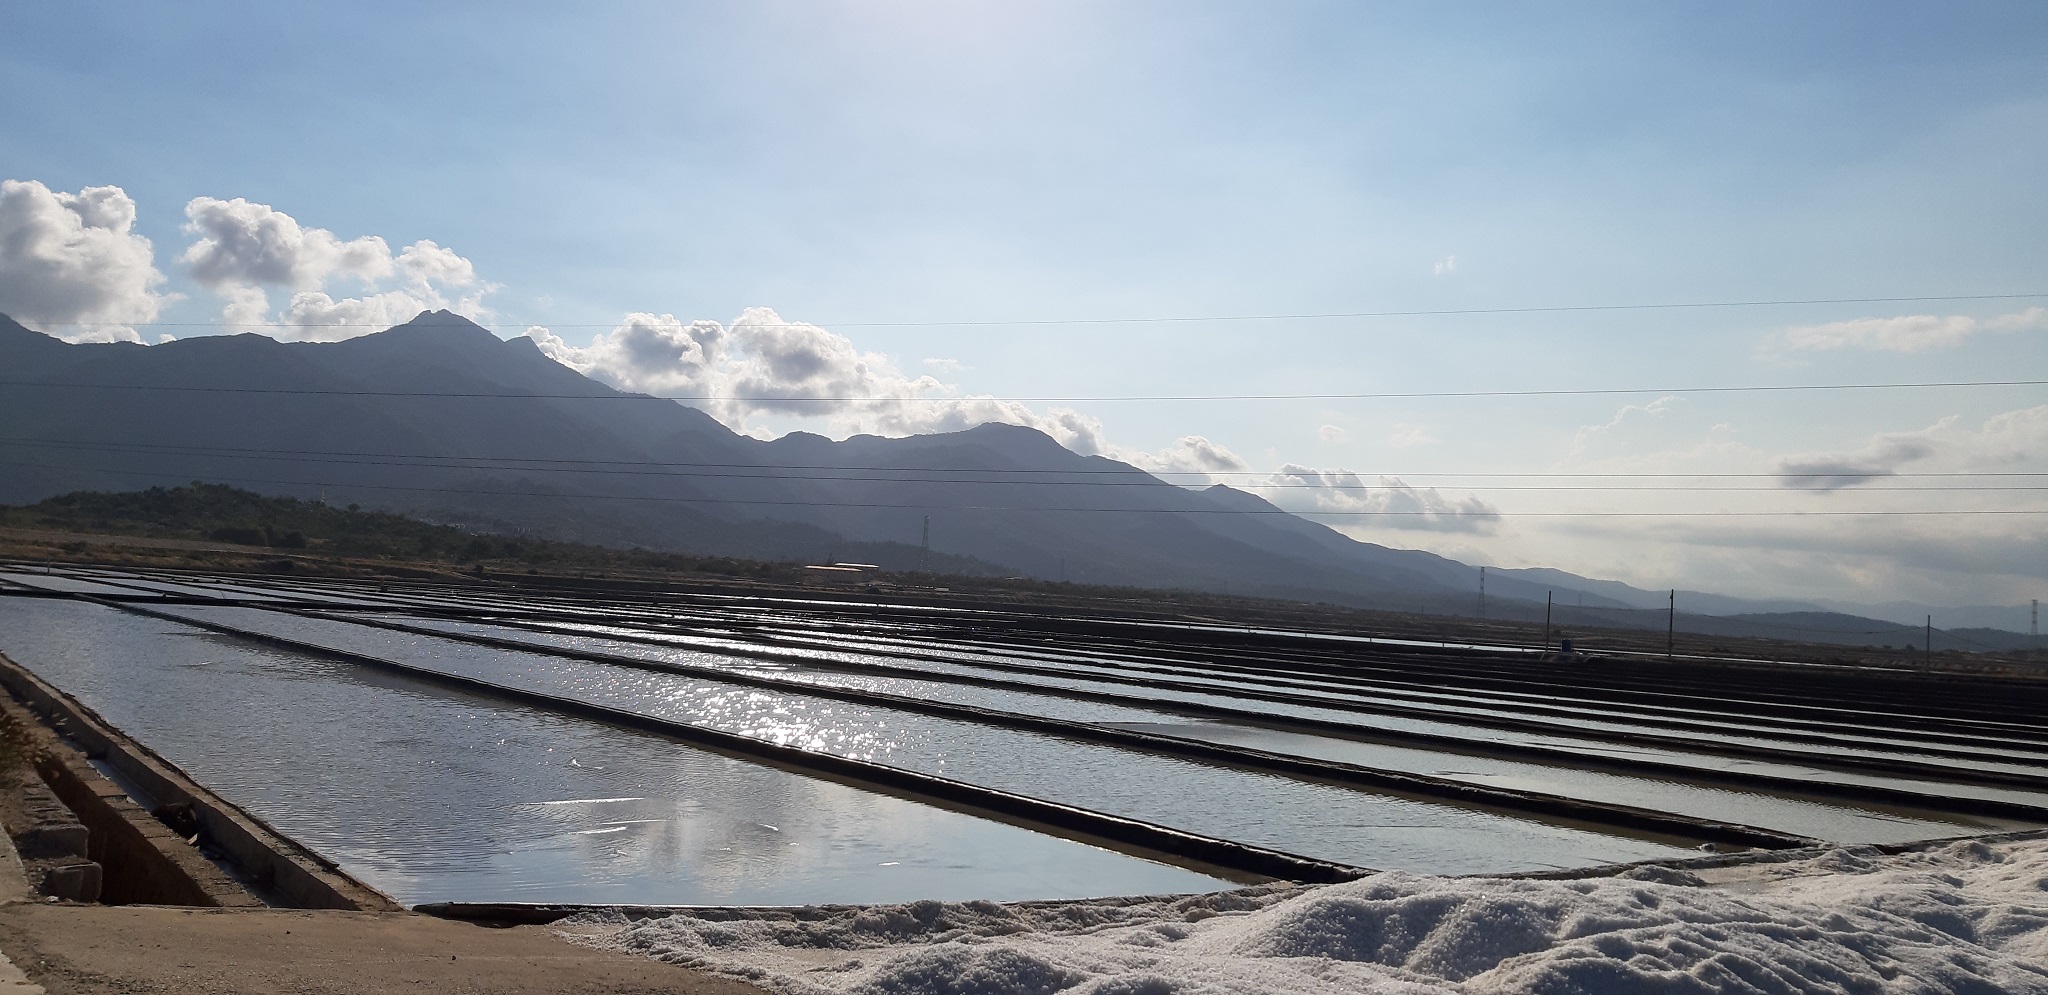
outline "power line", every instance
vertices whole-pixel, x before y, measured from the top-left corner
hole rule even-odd
[[[1678,518],[1985,516],[2048,515],[2048,509],[1963,509],[1888,511],[1833,510],[1825,511],[1683,512],[1513,512],[1450,510],[1322,511],[1291,512],[1282,509],[1053,507],[1047,506],[952,505],[915,503],[805,501],[549,492],[530,492],[372,484],[349,481],[312,481],[212,476],[213,481],[354,490],[369,490],[557,499],[571,501],[595,500],[778,507],[815,507],[931,511],[1097,513],[1114,514],[1237,514],[1313,517],[1404,517],[1497,519],[1506,518]],[[161,479],[184,479],[184,475],[131,470],[103,469],[94,472]],[[17,462],[0,462],[0,466],[75,471],[79,468]]]
[[[846,396],[646,395],[614,391],[604,394],[504,393],[236,387],[181,385],[67,383],[1,380],[0,386],[263,395],[533,400],[616,400],[725,401],[748,403],[898,403],[963,404],[997,401],[1044,403],[1306,400],[1346,400],[1742,393],[2048,386],[2048,380],[1931,381],[1927,382],[1612,388],[1580,388],[1339,393],[1163,395],[903,397]]]
[[[1294,313],[1073,318],[782,322],[748,322],[755,327],[791,327],[803,325],[842,327],[983,327],[1192,323],[1371,318],[1679,310],[1820,305],[1952,302],[2034,299],[2048,297],[2048,292],[1966,295],[1933,295],[1890,297],[1832,298],[1656,303]],[[253,327],[294,328],[388,328],[387,323],[341,322],[278,322],[252,326],[237,322],[169,322],[55,321],[42,324],[69,327]],[[614,328],[621,322],[600,323],[554,323],[548,328]],[[542,324],[537,322],[503,322],[486,326],[481,327],[502,328]]]
[[[613,463],[609,461],[568,461],[328,453],[317,451],[228,449],[119,443],[76,443],[0,439],[0,445],[75,451],[90,450],[119,454],[158,454],[196,459],[226,459],[522,473],[535,472],[699,479],[774,480],[1033,486],[1176,486],[1143,469],[1069,471],[1053,469],[989,470],[958,468],[876,468],[853,466],[804,466],[764,464]],[[1755,486],[1688,487],[1668,485],[1468,484],[1466,490],[1512,491],[1747,492],[1831,492],[1841,487]],[[1862,487],[1857,492],[2048,491],[2048,485],[2021,485],[1954,485]],[[1256,485],[1262,489],[1365,491],[1406,489],[1406,484],[1291,483],[1262,480]],[[1032,479],[1072,473],[1142,479]],[[1794,475],[1863,479],[1871,474]],[[984,479],[992,475],[1031,474],[1025,479]],[[881,473],[917,473],[926,477],[874,476]],[[1984,474],[1984,476],[2043,476],[2047,473]],[[839,471],[831,474],[778,472],[787,471]],[[640,469],[636,467],[687,467],[691,469]],[[568,463],[573,465],[521,465],[531,463]],[[1263,476],[1256,472],[1245,471],[1234,475]],[[1276,472],[1265,477],[1286,477]]]

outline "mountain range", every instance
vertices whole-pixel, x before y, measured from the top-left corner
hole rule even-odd
[[[766,441],[735,433],[706,413],[671,400],[620,392],[550,360],[526,337],[504,340],[460,316],[438,310],[382,332],[329,343],[290,343],[255,334],[195,337],[158,344],[67,344],[0,315],[0,504],[23,504],[74,490],[128,490],[204,479],[269,493],[391,510],[479,530],[753,558],[826,561],[856,557],[896,569],[931,568],[1154,588],[1179,588],[1448,614],[1538,617],[1553,593],[1567,622],[1663,627],[1667,595],[1548,569],[1488,570],[1481,604],[1478,568],[1434,554],[1361,542],[1232,487],[1181,488],[1114,459],[1076,454],[1034,429],[994,423],[958,432],[897,438],[859,435],[839,442],[802,431]],[[1681,628],[1763,635],[1812,630],[1833,641],[1874,642],[1902,625],[1811,602],[1757,601],[1682,591]]]

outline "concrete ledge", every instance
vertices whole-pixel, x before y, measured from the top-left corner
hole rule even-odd
[[[91,833],[88,856],[106,871],[91,895],[52,892],[50,877],[45,877],[44,892],[79,901],[100,901],[109,904],[163,904],[211,907],[259,907],[262,902],[137,804],[120,787],[99,774],[82,755],[59,746],[36,758],[36,770]]]
[[[154,809],[188,816],[199,837],[247,876],[272,904],[295,908],[397,912],[399,904],[344,874],[338,867],[297,845],[256,818],[212,794],[152,751],[122,734],[89,709],[0,654],[0,685],[85,751],[55,752],[37,768],[72,809],[104,807],[109,840],[119,840],[123,853],[168,852],[167,863],[186,871],[199,888],[178,902],[200,905],[265,904],[194,850],[190,843],[129,798],[126,791],[99,774],[85,758],[100,760],[149,798]],[[115,900],[125,869],[109,865],[110,900]],[[83,811],[79,813],[90,829],[100,829]],[[170,867],[144,871],[146,880]]]
[[[97,903],[103,892],[104,878],[102,866],[92,860],[71,859],[47,864],[43,867],[39,889],[43,895],[62,900],[85,903]]]
[[[26,860],[63,857],[86,857],[89,852],[89,830],[43,781],[29,778],[23,773],[16,790],[15,811],[10,813],[6,830],[21,858]]]
[[[29,900],[33,894],[28,881],[25,868],[11,838],[0,832],[0,905]]]

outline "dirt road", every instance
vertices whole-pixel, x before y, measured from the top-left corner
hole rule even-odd
[[[134,995],[162,993],[221,995],[383,995],[389,993],[465,995],[761,995],[752,986],[628,955],[586,949],[563,942],[541,927],[488,928],[418,915],[269,909],[215,910],[149,906],[84,906],[23,903],[0,906],[0,950],[49,995]]]

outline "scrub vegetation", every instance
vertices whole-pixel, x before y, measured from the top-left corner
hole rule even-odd
[[[791,573],[790,564],[605,547],[521,537],[478,533],[390,513],[259,494],[224,485],[196,483],[185,486],[118,493],[72,492],[26,506],[0,508],[0,524],[11,528],[126,536],[259,548],[286,556],[271,562],[289,563],[293,554],[313,554],[334,557],[557,571],[614,568],[692,572],[767,578]]]

